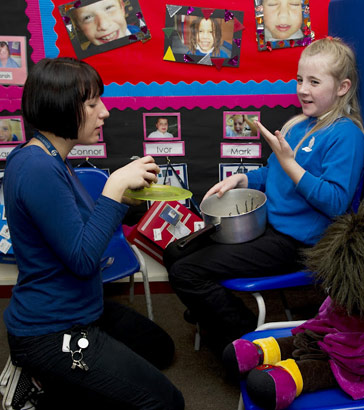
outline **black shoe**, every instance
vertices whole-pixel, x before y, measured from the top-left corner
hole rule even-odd
[[[197,320],[195,316],[193,315],[189,309],[186,309],[184,312],[183,317],[184,315],[184,320],[189,323],[192,324],[196,325],[197,324]]]

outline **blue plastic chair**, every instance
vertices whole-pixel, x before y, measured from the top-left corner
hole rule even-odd
[[[130,289],[129,296],[131,304],[134,299],[134,275],[140,272],[143,279],[146,302],[147,308],[148,318],[153,320],[153,314],[151,297],[147,269],[144,259],[137,247],[128,243],[123,233],[122,224],[114,234],[105,252],[101,261],[101,265],[103,282],[106,283],[129,277],[130,285]],[[95,167],[79,167],[74,169],[77,176],[92,198],[96,201],[100,195],[107,180],[109,175],[107,171],[102,170]]]
[[[339,388],[333,388],[310,393],[305,393],[296,398],[292,404],[286,410],[340,410],[338,409],[353,410],[364,409],[364,399],[358,400],[354,400]],[[251,332],[243,336],[242,338],[252,341],[258,338],[272,337],[277,338],[290,336],[292,327],[284,327],[282,328],[269,329]],[[253,403],[247,393],[245,381],[242,381],[240,386],[241,388],[241,395],[238,406],[238,410],[263,410]]]
[[[313,273],[308,270],[303,270],[295,272],[281,275],[264,277],[250,278],[236,278],[224,280],[219,282],[225,287],[231,290],[238,291],[251,292],[255,298],[258,305],[258,315],[257,328],[265,322],[266,310],[264,299],[260,291],[281,289],[281,297],[285,310],[288,321],[293,319],[284,294],[283,289],[311,285],[315,283],[315,277]],[[362,196],[364,177],[362,176],[359,183],[352,201],[350,209],[355,212],[358,210]]]
[[[251,278],[241,278],[224,280],[220,283],[227,288],[236,291],[250,292],[256,300],[258,307],[258,316],[257,327],[261,326],[265,322],[266,312],[266,307],[264,299],[260,292],[267,290],[280,289],[303,286],[314,284],[315,280],[313,273],[307,270],[300,271],[283,275],[265,277]],[[287,303],[283,292],[281,292],[281,297],[287,318],[290,322],[293,319]]]

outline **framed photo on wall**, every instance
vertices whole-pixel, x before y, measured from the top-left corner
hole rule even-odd
[[[259,139],[260,135],[259,130],[254,123],[254,121],[260,120],[260,112],[236,111],[228,111],[224,113],[223,123],[224,127],[224,138],[239,139]]]
[[[13,85],[24,85],[27,75],[26,38],[17,36],[0,36],[0,84]]]
[[[175,112],[173,113],[143,113],[143,119],[144,139],[150,141],[162,141],[181,140],[180,113]]]
[[[261,51],[300,46],[306,46],[312,42],[313,33],[311,30],[311,25],[309,0],[253,0],[255,8],[256,32],[257,38],[258,50]]]
[[[58,7],[77,57],[81,59],[133,43],[137,41],[145,41],[151,38],[150,33],[144,20],[138,0],[76,0]]]
[[[23,120],[22,116],[0,116],[0,145],[7,144],[17,144],[25,141],[25,134]]]
[[[166,10],[164,56],[164,60],[186,63],[213,65],[218,58],[221,66],[238,67],[240,62],[240,50],[242,34],[244,13],[241,11],[222,9],[210,9],[198,7],[194,7],[166,5]]]

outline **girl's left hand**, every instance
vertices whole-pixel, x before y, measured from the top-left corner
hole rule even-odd
[[[265,140],[266,140],[272,150],[276,155],[279,161],[283,165],[281,161],[294,160],[294,153],[290,146],[282,135],[280,131],[275,131],[274,135],[265,128],[259,121],[255,121],[256,126],[258,127]]]
[[[280,131],[275,131],[274,135],[265,128],[259,121],[255,121],[256,125],[276,156],[283,169],[286,173],[292,180],[296,185],[300,180],[306,171],[296,162],[294,153],[290,146],[287,142],[283,136]]]

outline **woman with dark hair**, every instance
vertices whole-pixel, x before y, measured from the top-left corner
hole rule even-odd
[[[228,58],[228,55],[224,51],[220,49],[222,42],[222,35],[221,28],[217,20],[212,18],[206,19],[202,17],[198,17],[191,23],[190,28],[190,37],[189,54],[195,54],[193,55],[203,56],[209,54],[214,57]]]
[[[76,144],[92,144],[98,141],[101,128],[109,114],[100,97],[103,91],[103,83],[97,72],[86,63],[70,58],[42,59],[32,68],[24,87],[22,107],[24,117],[36,130],[32,139],[14,149],[8,157],[4,179],[5,206],[19,273],[9,305],[4,314],[12,362],[40,382],[44,392],[38,401],[37,408],[100,409],[184,409],[184,401],[182,395],[159,370],[171,363],[174,353],[174,342],[158,325],[131,309],[110,301],[103,301],[103,293],[100,260],[114,232],[121,222],[128,208],[123,194],[125,190],[147,187],[154,181],[159,170],[152,157],[148,156],[134,161],[112,173],[107,181],[100,197],[95,204],[82,186],[67,159],[67,155]]]
[[[0,68],[4,67],[9,68],[19,68],[19,66],[17,62],[11,57],[9,46],[7,42],[1,41],[0,44]]]

